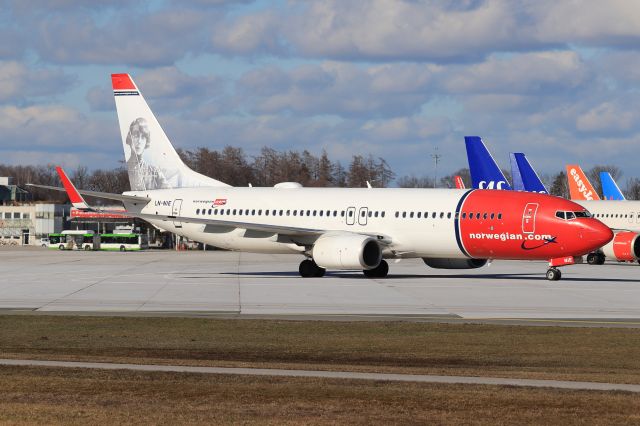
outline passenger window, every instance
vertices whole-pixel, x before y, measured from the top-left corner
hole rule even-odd
[[[256,212],[255,209],[252,209],[251,211],[251,215],[254,216],[255,216]]]
[[[486,220],[488,216],[486,212],[483,214],[483,219]]]
[[[343,217],[345,216],[345,212],[343,209],[340,213],[340,216]]]
[[[444,216],[444,212],[440,212],[440,218],[442,219]]]
[[[324,211],[320,210],[319,212],[319,216],[321,216],[322,217],[324,213]]]
[[[406,218],[406,212],[402,212],[402,218]]]
[[[200,209],[197,209],[196,212],[196,214],[199,214],[200,213]]]
[[[239,209],[238,211],[238,215],[242,215],[243,213],[242,209]]]
[[[265,216],[269,216],[269,210],[265,210]]]
[[[481,215],[478,211],[476,214],[476,219],[480,219],[480,215]]]
[[[447,214],[447,218],[450,219],[451,217],[451,212],[448,212]]]
[[[212,213],[212,209],[209,209],[208,212],[209,215],[213,214]]]
[[[249,209],[246,209],[245,211],[245,215],[249,215]]]
[[[498,213],[498,216],[497,216],[500,221],[502,218],[502,213]]]
[[[376,219],[378,216],[378,211],[375,211],[374,216]]]
[[[307,210],[306,213],[307,216],[310,216],[310,210]]]
[[[432,212],[432,218],[436,218],[436,212]]]
[[[260,210],[262,209],[258,210],[258,215],[261,216],[262,214],[262,210]]]
[[[293,210],[293,216],[297,216],[297,210]]]
[[[429,213],[425,211],[424,214],[424,218],[428,218],[429,214]]]
[[[462,219],[466,219],[466,212],[463,212],[462,215]]]
[[[421,218],[421,212],[417,212],[417,218]]]
[[[354,212],[351,210],[349,210],[348,213],[348,217],[352,217]]]
[[[412,218],[414,217],[414,212],[410,212],[409,217]]]
[[[317,211],[315,210],[313,210],[313,216],[316,216]]]
[[[368,216],[370,219],[373,215],[373,212],[371,211],[368,212]]]
[[[237,213],[237,209],[233,209],[233,215],[236,215]]]
[[[286,212],[286,216],[290,216],[290,210],[287,210]]]
[[[279,216],[283,216],[283,210],[279,210]]]
[[[399,217],[399,213],[397,210],[395,213],[395,217],[398,218]]]
[[[490,218],[492,221],[495,217],[495,213],[491,213]]]
[[[385,217],[385,213],[383,210],[381,213],[381,217],[384,218]],[[639,216],[640,218],[640,215]]]
[[[334,210],[333,212],[333,216],[336,217],[337,215],[337,210]]]

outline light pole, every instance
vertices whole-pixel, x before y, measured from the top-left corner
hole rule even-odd
[[[442,155],[438,154],[438,147],[434,147],[434,154],[431,154],[431,156],[434,160],[434,187],[435,189],[437,185],[437,167],[440,159]]]

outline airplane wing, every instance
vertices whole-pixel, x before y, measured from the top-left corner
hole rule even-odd
[[[152,199],[145,197],[118,194],[94,191],[86,190],[76,190],[78,194],[100,198],[124,202],[123,201],[138,203],[148,203]],[[49,186],[45,185],[33,184],[28,183],[26,186],[40,188],[62,192],[66,192],[69,194],[65,188],[59,187]],[[85,201],[84,203],[88,207],[79,207],[77,208],[85,209],[89,208]],[[76,202],[72,201],[75,207]]]

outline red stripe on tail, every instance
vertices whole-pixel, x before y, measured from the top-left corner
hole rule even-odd
[[[128,74],[111,74],[113,90],[137,90],[132,80]]]

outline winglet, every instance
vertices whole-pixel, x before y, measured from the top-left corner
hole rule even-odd
[[[76,208],[86,210],[90,209],[88,205],[82,196],[75,187],[62,168],[56,165],[56,170],[60,178],[72,204]]]
[[[570,192],[570,200],[600,200],[600,198],[583,171],[579,165],[567,165],[566,168],[567,172],[567,176]]]

